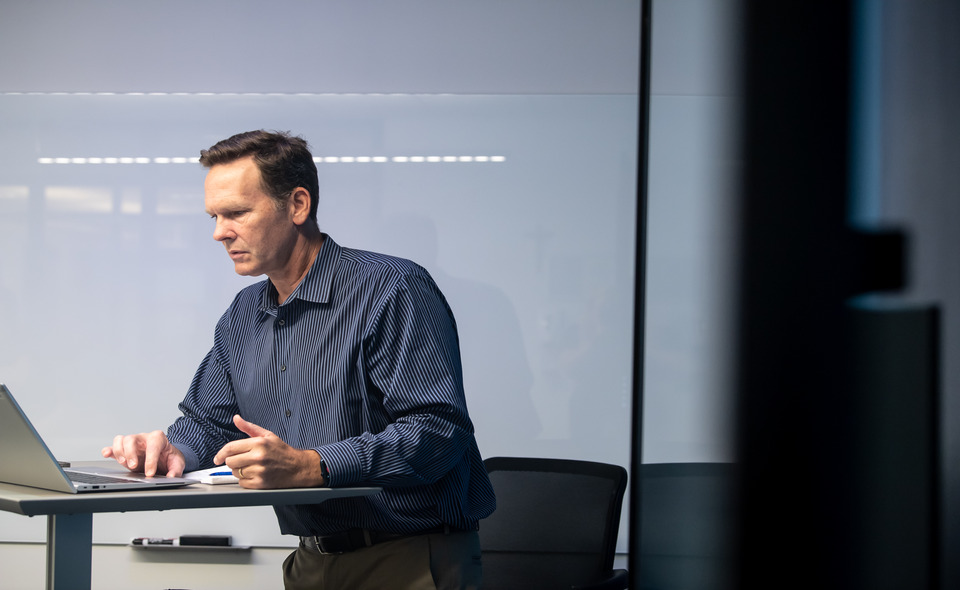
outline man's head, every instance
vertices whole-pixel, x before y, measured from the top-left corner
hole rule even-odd
[[[219,142],[205,150],[201,150],[200,163],[208,169],[217,165],[231,163],[244,158],[251,157],[259,170],[263,191],[269,195],[276,201],[278,206],[284,206],[294,190],[299,187],[306,189],[311,197],[310,218],[315,225],[317,221],[318,179],[316,166],[305,140],[285,132],[272,132],[258,130],[241,133]]]
[[[280,301],[289,294],[306,271],[323,238],[316,224],[316,205],[311,193],[317,186],[316,168],[303,140],[283,134],[260,132],[251,132],[232,137],[202,152],[201,162],[209,168],[204,184],[205,210],[215,222],[212,238],[223,244],[238,274],[249,276],[267,275],[277,289]],[[306,188],[302,184],[311,184],[313,188]]]

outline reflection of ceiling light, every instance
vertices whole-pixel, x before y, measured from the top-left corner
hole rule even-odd
[[[490,162],[501,163],[506,161],[506,156],[490,156],[486,155],[468,156],[417,156],[395,156],[391,157],[379,156],[331,156],[315,157],[314,161],[319,164],[344,163],[385,163],[389,162],[398,163],[486,163]]]
[[[294,96],[309,97],[332,96],[394,96],[398,97],[413,96],[421,96],[421,94],[405,93],[319,93],[303,92],[293,93],[271,92],[111,92],[107,91],[87,92],[48,92],[32,91],[28,92],[16,91],[0,92],[0,96],[134,96],[141,97],[176,96],[232,96],[255,97],[285,97]],[[431,96],[450,96],[445,93],[436,93]]]
[[[346,163],[385,163],[389,162],[400,163],[467,163],[506,162],[506,156],[492,156],[481,155],[477,156],[395,156],[391,157],[381,156],[331,156],[315,157],[314,161],[319,164]],[[194,164],[199,163],[199,157],[39,157],[37,163],[46,165],[51,164],[71,164],[75,165],[94,164]]]
[[[40,164],[154,164],[175,164],[198,163],[199,157],[186,158],[188,157],[109,157],[41,157],[36,160]]]

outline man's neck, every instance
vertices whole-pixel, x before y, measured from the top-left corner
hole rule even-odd
[[[283,304],[289,296],[293,293],[309,271],[324,242],[324,235],[317,230],[303,237],[302,241],[295,247],[289,264],[283,276],[269,277],[277,292],[278,305]]]

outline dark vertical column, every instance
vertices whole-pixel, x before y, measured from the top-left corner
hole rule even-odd
[[[956,0],[890,1],[871,3],[872,8],[882,13],[881,53],[880,135],[883,141],[876,151],[883,164],[879,168],[883,220],[896,220],[910,228],[913,239],[911,280],[907,294],[912,301],[935,302],[942,307],[942,429],[943,511],[939,520],[943,529],[942,588],[960,588],[960,491],[960,231],[960,75],[960,4]]]
[[[628,569],[631,575],[631,587],[640,587],[641,553],[641,491],[640,476],[642,469],[644,355],[645,348],[646,236],[648,188],[650,84],[651,50],[652,0],[641,0],[640,42],[638,103],[637,196],[634,303],[631,438],[632,443],[629,493],[628,502],[630,516],[629,537]]]
[[[738,450],[741,473],[738,587],[745,590],[756,588],[856,588],[856,491],[854,455],[855,404],[846,381],[848,328],[843,303],[851,291],[851,254],[846,232],[849,150],[850,2],[833,0],[780,1],[748,0],[744,2],[743,109],[743,180],[739,296],[737,381],[738,407]]]
[[[937,306],[896,304],[871,305],[862,302],[850,310],[852,332],[854,336],[851,363],[857,406],[859,449],[851,469],[858,474],[858,501],[854,509],[861,517],[857,544],[859,560],[857,572],[858,587],[872,590],[935,589],[940,587],[940,439],[941,388],[940,383],[941,314]]]

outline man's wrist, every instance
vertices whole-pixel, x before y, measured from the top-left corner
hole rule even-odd
[[[321,456],[320,461],[320,472],[322,480],[320,486],[321,487],[329,487],[329,481],[330,477],[328,468],[323,458]]]
[[[310,450],[315,458],[311,460],[310,471],[310,481],[304,485],[312,487],[329,487],[329,470],[319,450],[315,448]]]

